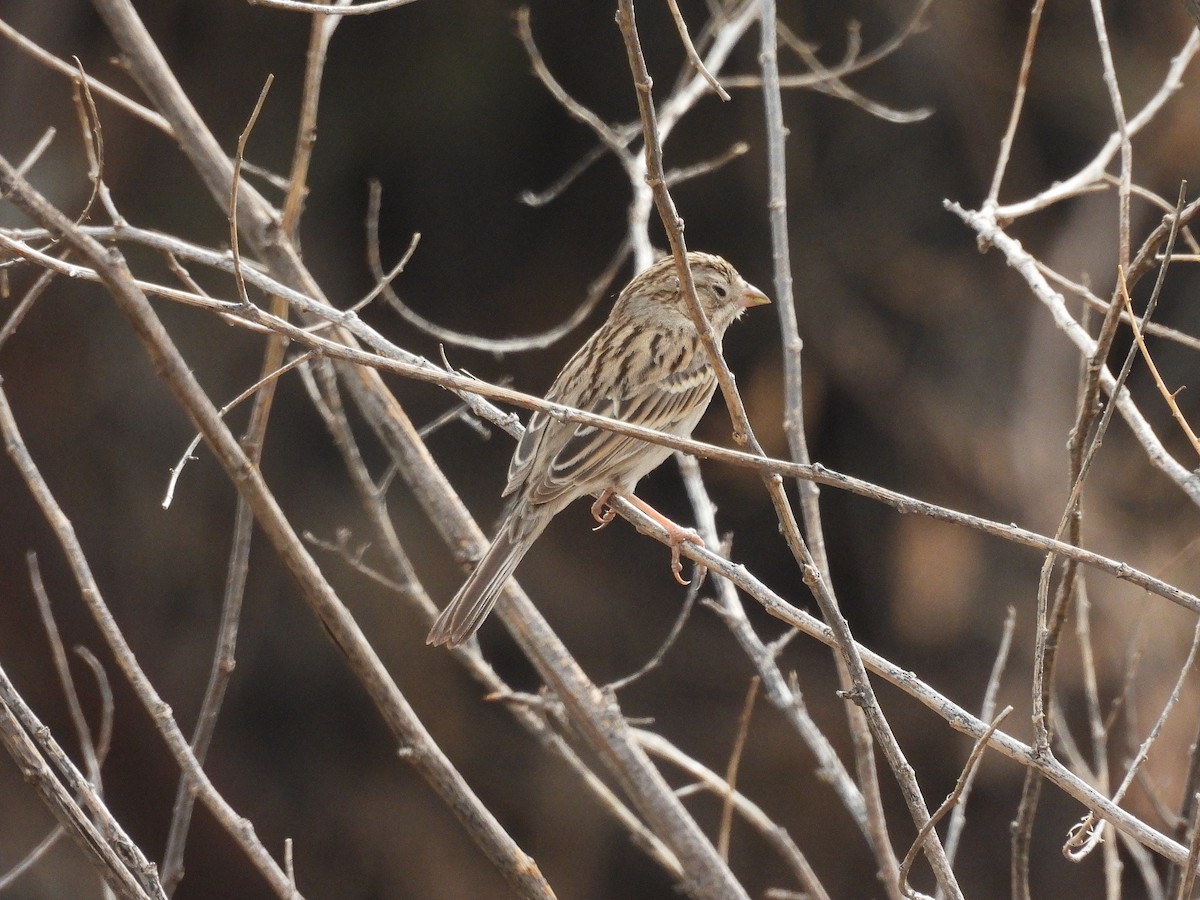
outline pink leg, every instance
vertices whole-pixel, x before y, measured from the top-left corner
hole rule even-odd
[[[668,544],[671,549],[671,569],[674,579],[683,586],[691,585],[690,581],[682,578],[681,546],[685,543],[690,543],[701,547],[705,546],[702,538],[693,529],[680,526],[664,516],[651,506],[632,494],[620,495],[668,531]],[[702,579],[707,570],[698,564]],[[609,491],[603,496],[606,502],[613,492]],[[612,516],[612,510],[608,509],[609,521]]]

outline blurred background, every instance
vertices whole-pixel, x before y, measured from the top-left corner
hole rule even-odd
[[[891,124],[835,97],[800,89],[784,96],[793,272],[804,352],[806,421],[813,458],[831,468],[989,518],[1052,533],[1062,512],[1079,364],[1075,352],[998,253],[983,254],[942,199],[977,206],[987,194],[1029,24],[1027,3],[934,0],[924,30],[848,84],[894,109],[932,109],[918,124]],[[380,179],[385,267],[421,232],[419,249],[395,286],[410,306],[443,326],[492,337],[539,333],[576,309],[626,233],[627,181],[612,157],[603,157],[553,202],[534,209],[517,198],[550,186],[596,143],[539,85],[514,31],[515,2],[430,1],[341,23],[331,47],[302,236],[305,259],[333,302],[347,307],[371,289],[364,231],[369,179]],[[0,374],[30,448],[77,530],[107,600],[151,678],[190,734],[208,671],[225,574],[235,493],[206,450],[185,469],[172,509],[160,509],[170,470],[193,435],[111,301],[95,286],[58,280],[0,351]],[[235,674],[206,769],[274,853],[293,838],[300,886],[308,898],[501,897],[507,888],[430,790],[397,756],[389,733],[271,552],[256,542]],[[1016,608],[1016,639],[1000,701],[1017,707],[1004,728],[1028,741],[1032,625],[1040,555],[826,489],[821,496],[834,586],[856,637],[968,708],[977,710],[1009,606]],[[423,645],[427,621],[334,556],[317,557],[434,736],[564,899],[672,897],[671,883],[602,809],[442,652]],[[114,682],[117,732],[104,774],[109,805],[150,856],[161,856],[178,776],[173,762],[103,647],[49,531],[7,458],[0,468],[0,665],[68,748],[76,748],[31,591],[25,553],[36,551],[65,641],[97,652]],[[595,535],[584,503],[557,519],[520,569],[520,580],[592,678],[601,684],[635,671],[665,638],[685,595],[668,577],[666,551],[620,522]],[[137,6],[198,110],[231,153],[268,72],[276,76],[247,158],[279,174],[289,168],[309,19],[233,1],[159,0]],[[773,294],[761,95],[749,88],[702,100],[666,145],[667,167],[692,165],[747,140],[744,157],[673,190],[691,248],[722,253],[751,281]],[[1085,3],[1048,4],[1001,202],[1033,195],[1090,160],[1114,128],[1089,11]],[[778,713],[761,700],[754,714],[738,783],[795,838],[834,897],[880,897],[869,852],[808,753]],[[1105,443],[1085,498],[1085,544],[1195,592],[1197,511],[1117,423]],[[662,666],[621,693],[621,705],[714,769],[725,770],[751,670],[716,614],[699,606]],[[1088,575],[1100,695],[1106,709],[1126,688],[1140,719],[1114,723],[1109,750],[1120,761],[1153,720],[1185,656],[1195,617],[1110,579]],[[101,100],[106,178],[126,219],[213,246],[228,245],[227,222],[169,139]],[[342,527],[364,542],[369,536],[337,454],[295,377],[283,380],[263,459],[266,477],[297,527],[329,540]],[[0,40],[0,154],[18,161],[51,124],[59,135],[31,179],[66,211],[80,209],[90,191],[68,83]],[[532,2],[532,30],[550,69],[569,92],[608,123],[632,122],[637,110],[612,3]],[[1083,196],[1021,221],[1013,233],[1039,258],[1107,298],[1117,262],[1116,200],[1111,192]],[[755,477],[708,463],[703,467],[735,556],[792,603],[813,608]],[[1008,897],[1008,835],[1024,770],[989,754],[972,798],[958,871],[968,897]],[[1178,3],[1108,3],[1104,4],[1127,110],[1142,107],[1194,25]],[[2,0],[0,16],[30,39],[138,98],[98,17],[84,0]],[[209,395],[222,404],[256,380],[263,340],[192,309],[156,304]],[[732,328],[724,347],[767,452],[783,456],[780,329],[769,307]],[[1135,141],[1136,182],[1171,199],[1199,174],[1200,107],[1192,67],[1181,93]],[[912,2],[781,3],[780,17],[830,65],[843,57],[854,26],[868,51],[889,39],[912,13]],[[451,423],[429,437],[430,448],[485,529],[497,517],[512,441]],[[971,744],[900,692],[881,684],[879,696],[933,806],[951,789]],[[267,897],[267,887],[200,806],[177,898]],[[1082,808],[1048,788],[1035,831],[1035,896],[1100,896],[1100,856],[1069,864],[1058,849]],[[607,297],[580,329],[547,350],[503,357],[447,347],[452,364],[537,394],[608,311]],[[801,638],[779,660],[848,764],[852,759],[829,652]],[[444,603],[463,575],[401,484],[390,492],[390,510],[432,596]],[[9,869],[53,826],[6,759],[0,762],[0,872]],[[6,895],[25,899],[97,896],[96,877],[66,840]],[[1176,810],[1198,703],[1194,679],[1149,763],[1150,785]],[[665,4],[640,3],[638,23],[661,97],[685,62]],[[737,827],[730,858],[753,896],[790,881],[782,864],[748,828]],[[1200,334],[1194,270],[1172,268],[1158,319]],[[1158,341],[1157,360],[1193,421],[1200,410],[1195,354]],[[514,688],[536,691],[539,681],[493,621],[481,633],[485,652]],[[646,479],[638,494],[679,521],[693,519],[673,463]],[[1130,384],[1159,435],[1187,466],[1194,462],[1139,365]],[[438,345],[377,303],[364,315],[398,344],[436,360]],[[445,391],[394,379],[393,387],[418,425],[450,407]],[[1061,662],[1061,706],[1082,734],[1081,656],[1072,641]],[[913,837],[899,794],[883,776],[898,853]],[[716,401],[697,437],[730,445],[728,415]],[[725,71],[755,72],[758,36],[752,28]],[[0,302],[2,320],[37,274],[17,267]],[[1161,219],[1160,209],[1134,202],[1134,245]],[[1167,831],[1144,785],[1126,806]],[[85,708],[94,716],[98,694],[84,667],[73,663]],[[720,804],[698,797],[688,803],[715,830]],[[681,9],[697,31],[708,7],[684,2]],[[1145,895],[1132,866],[1126,866],[1127,897]],[[0,224],[24,224],[11,205],[0,204]],[[130,250],[134,265],[162,271],[149,254]],[[751,609],[765,637],[781,626]],[[384,456],[371,445],[368,463],[382,474]],[[785,51],[783,69],[805,70]]]

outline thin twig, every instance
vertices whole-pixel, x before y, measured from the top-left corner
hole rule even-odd
[[[761,683],[760,677],[756,675],[751,678],[738,722],[738,729],[726,768],[725,779],[727,792],[723,801],[717,844],[718,851],[724,859],[728,859],[731,834],[734,803],[733,799],[737,783],[738,771],[747,740],[752,713]]]
[[[639,680],[659,666],[682,632],[683,628],[689,620],[703,583],[700,578],[694,578],[688,588],[682,605],[667,635],[652,656],[635,671],[612,682],[606,686],[608,690],[617,693]]]
[[[310,350],[300,354],[290,361],[264,376],[244,390],[218,410],[218,415],[224,417],[232,410],[267,386],[274,383],[277,379],[313,358],[315,352]],[[194,454],[203,438],[202,433],[197,433],[193,438],[172,469],[167,488],[161,504],[163,509],[169,509],[173,501],[178,481],[188,461],[195,458]]]
[[[230,238],[234,277],[239,297],[244,305],[250,305],[243,274],[239,242],[239,231],[237,217],[239,188],[241,183],[240,176],[246,145],[263,107],[274,78],[273,74],[268,74],[246,125],[239,136],[232,172],[227,218]]]
[[[379,182],[371,181],[366,224],[368,260],[372,273],[387,302],[401,317],[424,333],[444,343],[499,354],[545,348],[552,345],[578,327],[592,312],[608,291],[618,271],[629,256],[629,242],[622,243],[602,273],[589,287],[585,301],[577,307],[564,322],[536,335],[503,339],[488,338],[452,330],[436,324],[409,307],[391,287],[382,267],[379,240],[379,221],[381,190]],[[410,254],[419,234],[415,235],[406,257]]]
[[[638,729],[635,734],[640,745],[653,754],[671,762],[698,780],[701,786],[719,797],[731,799],[735,808],[777,851],[812,900],[829,900],[829,896],[803,854],[784,829],[775,824],[763,810],[736,790],[719,775],[680,751],[662,736]]]
[[[76,56],[74,60],[79,74],[73,81],[76,106],[79,113],[82,137],[89,166],[88,177],[92,184],[92,196],[78,217],[81,222],[86,218],[94,199],[99,198],[114,225],[118,227],[124,224],[124,219],[118,211],[104,178],[104,151],[103,132],[98,111],[82,64]]]
[[[978,738],[959,776],[954,788],[951,792],[922,828],[901,863],[898,883],[906,896],[914,896],[915,892],[908,885],[908,873],[923,844],[929,837],[936,825],[962,798],[967,787],[971,780],[991,737],[1005,718],[1012,712],[1012,706],[1006,706],[990,723],[986,732]]]
[[[1191,900],[1195,883],[1197,879],[1197,871],[1200,866],[1200,824],[1194,823],[1188,849],[1188,855],[1183,867],[1184,874],[1179,883],[1178,890],[1172,900]],[[1200,808],[1200,792],[1190,797],[1193,808]]]
[[[1010,606],[1007,612],[1001,638],[991,670],[980,709],[980,719],[989,722],[995,720],[995,705],[1011,648],[1016,620],[1016,612],[1015,607]],[[953,865],[966,820],[966,808],[975,777],[975,772],[971,772],[959,793],[959,800],[952,813],[947,829],[945,842],[947,857]]]
[[[730,97],[715,77],[707,68],[698,53],[693,43],[685,21],[679,9],[677,0],[666,0],[680,37],[690,62],[722,101],[729,101]]]
[[[69,714],[79,742],[88,779],[99,797],[103,795],[100,771],[100,759],[71,675],[65,650],[53,614],[49,598],[44,586],[36,554],[30,550],[26,556],[29,575],[41,618],[49,640],[55,669],[64,692]]]
[[[307,2],[307,0],[246,0],[251,5],[256,5],[279,10],[318,14],[326,16],[343,15],[368,15],[401,7],[417,1],[415,0],[369,0],[357,5],[339,3],[335,6],[325,2]]]
[[[996,165],[987,197],[983,204],[985,208],[994,207],[998,202],[999,191],[1006,171],[1016,130],[1023,110],[1025,96],[1042,14],[1046,0],[1035,0],[1030,15],[1030,20],[1016,85],[1012,107],[1006,129],[1000,143]]]
[[[67,833],[63,826],[57,824],[26,855],[6,872],[0,875],[0,893],[10,890],[21,877],[41,860],[58,842]]]
[[[1175,400],[1179,390],[1173,391],[1168,389],[1146,345],[1136,320],[1125,279],[1123,270],[1119,270],[1122,298],[1135,341],[1160,392],[1178,423],[1195,451],[1200,455],[1200,441],[1183,414]]]
[[[51,269],[44,269],[34,283],[14,307],[11,313],[0,328],[0,348],[15,334],[21,323],[37,301],[53,281],[56,273]]]
[[[91,90],[168,135],[172,135],[172,126],[162,115],[131,99],[120,92],[89,76],[85,76]],[[45,66],[70,78],[76,77],[77,72],[74,66],[45,50],[0,19],[0,35],[13,42],[21,50]]]

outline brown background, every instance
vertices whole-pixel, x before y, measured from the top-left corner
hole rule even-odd
[[[921,124],[891,125],[839,100],[805,90],[786,94],[790,219],[812,456],[830,467],[977,514],[1050,532],[1062,509],[1077,359],[998,254],[979,255],[970,232],[941,208],[943,197],[977,205],[985,195],[1013,90],[1030,4],[936,0],[923,33],[850,84],[895,108],[932,107]],[[619,167],[605,157],[553,204],[531,210],[517,196],[549,185],[594,143],[538,85],[514,33],[513,3],[426,2],[342,23],[332,45],[303,234],[305,258],[333,301],[347,306],[370,289],[362,226],[370,177],[384,183],[384,258],[395,259],[416,230],[424,239],[398,286],[408,303],[440,324],[494,337],[537,332],[568,316],[623,235],[628,190]],[[169,472],[192,434],[110,301],[96,287],[59,281],[0,353],[0,372],[30,446],[78,531],[108,601],[148,672],[189,732],[208,670],[224,575],[234,493],[205,451],[187,468],[173,509],[159,508]],[[396,754],[387,732],[271,554],[256,546],[236,672],[207,769],[274,852],[293,837],[300,885],[309,898],[492,897],[506,890],[446,810]],[[1008,728],[1028,738],[1028,679],[1038,555],[826,490],[822,497],[835,587],[857,637],[969,708],[977,708],[1008,604],[1018,608],[1017,645],[1002,699],[1018,706]],[[441,652],[423,646],[426,621],[327,554],[320,560],[435,737],[565,899],[671,897],[670,882],[546,755]],[[49,532],[7,461],[0,463],[0,663],[51,727],[74,748],[28,583],[23,554],[36,549],[66,640],[98,651],[115,680],[117,735],[104,782],[113,809],[152,858],[161,855],[177,773],[148,720],[104,653]],[[684,594],[667,577],[665,551],[621,523],[593,536],[584,504],[562,515],[521,568],[521,580],[592,677],[602,683],[635,670],[663,640]],[[138,6],[200,111],[231,152],[267,72],[277,77],[248,154],[260,166],[287,171],[308,19],[242,4],[155,1]],[[674,191],[691,246],[727,255],[751,281],[772,292],[760,94],[742,89],[728,105],[706,98],[667,145],[667,166],[689,165],[748,139],[745,158]],[[1112,128],[1086,3],[1050,3],[1003,199],[1036,192],[1089,160]],[[740,782],[796,838],[834,897],[880,896],[863,842],[781,717],[764,703],[756,711]],[[717,616],[699,608],[662,668],[622,693],[622,704],[713,768],[724,769],[750,672]],[[1195,507],[1157,474],[1118,424],[1105,446],[1088,504],[1088,544],[1195,591]],[[102,102],[107,178],[127,219],[217,246],[228,241],[225,221],[168,139]],[[366,533],[338,459],[295,379],[284,381],[263,463],[269,482],[298,526],[328,538],[342,525]],[[607,122],[630,121],[636,109],[611,3],[534,3],[533,30],[555,76]],[[67,83],[0,43],[0,154],[19,160],[51,123],[60,133],[34,182],[68,210],[88,192]],[[1139,607],[1149,646],[1138,683],[1149,721],[1183,655],[1192,622],[1177,610],[1099,577],[1092,579],[1103,698],[1116,694]],[[1015,234],[1045,260],[1107,295],[1116,259],[1114,198],[1092,195],[1021,222]],[[705,466],[736,557],[792,602],[809,605],[759,485],[747,474]],[[974,796],[958,871],[968,897],[1007,897],[1008,833],[1022,770],[989,757]],[[1109,4],[1114,52],[1131,110],[1149,96],[1191,26],[1178,4]],[[162,301],[159,310],[213,398],[222,403],[254,381],[261,340]],[[755,311],[731,331],[725,347],[767,451],[783,455],[778,329],[770,309]],[[137,94],[108,62],[115,49],[83,0],[6,0],[4,19],[47,47]],[[1137,143],[1138,182],[1173,198],[1180,178],[1196,178],[1200,102],[1191,83]],[[482,524],[496,517],[511,442],[449,425],[429,445]],[[880,697],[933,805],[949,790],[970,745],[921,708],[884,686]],[[842,57],[849,20],[860,19],[867,49],[890,37],[910,5],[881,2],[784,4],[780,15],[831,63]],[[240,853],[201,809],[177,898],[268,896]],[[1062,836],[1081,808],[1048,789],[1036,832],[1035,895],[1098,896],[1099,857],[1074,866],[1058,854]],[[547,351],[503,358],[450,348],[453,363],[536,393],[607,310],[607,300],[580,331]],[[850,757],[828,652],[801,639],[781,659],[846,760]],[[390,509],[433,596],[444,602],[462,577],[409,495],[394,488]],[[5,761],[0,764],[0,871],[16,862],[51,822]],[[66,841],[12,895],[28,899],[93,895],[95,880]],[[663,4],[641,3],[639,14],[652,72],[665,90],[683,60]],[[735,830],[732,863],[755,897],[788,877],[755,835]],[[1172,804],[1194,717],[1185,714],[1152,762],[1153,775]],[[483,629],[485,651],[516,688],[538,686],[498,623]],[[1195,277],[1178,268],[1161,318],[1196,332]],[[670,515],[691,519],[676,472],[667,464],[639,492]],[[418,423],[448,408],[444,391],[396,381],[394,388]],[[436,358],[436,344],[377,306],[367,317],[403,346]],[[1161,360],[1173,385],[1197,382],[1191,355],[1163,346]],[[1172,449],[1182,447],[1139,373],[1132,384]],[[1078,654],[1063,660],[1063,705],[1078,712]],[[698,436],[728,444],[730,427],[718,401]],[[886,790],[900,853],[912,835],[897,792]],[[752,29],[728,70],[753,71],[758,37]],[[1135,240],[1161,213],[1136,205]],[[95,689],[77,666],[84,704],[95,710]],[[712,827],[718,805],[689,800]],[[32,276],[12,273],[14,298]],[[1141,795],[1130,806],[1157,823]],[[766,635],[778,626],[752,611]],[[0,204],[0,223],[21,222]],[[1196,413],[1195,388],[1180,397]]]

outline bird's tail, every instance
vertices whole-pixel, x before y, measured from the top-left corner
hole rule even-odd
[[[539,517],[531,517],[523,522],[505,522],[494,540],[474,570],[452,600],[440,613],[426,639],[426,644],[456,647],[470,639],[479,628],[496,603],[500,591],[547,522]]]

